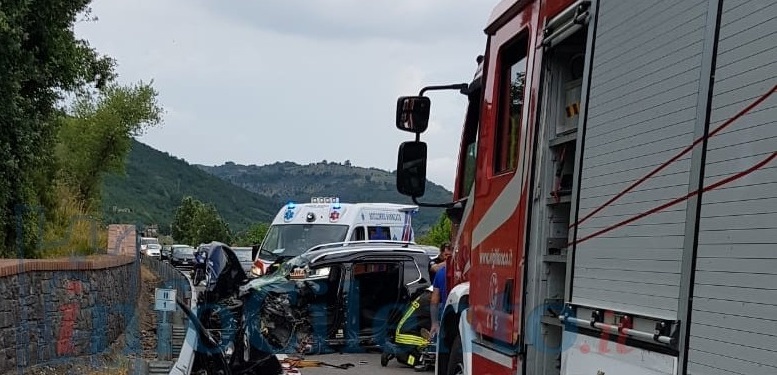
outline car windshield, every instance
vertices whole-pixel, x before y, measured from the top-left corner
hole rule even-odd
[[[158,239],[154,238],[142,238],[141,240],[141,244],[143,245],[154,244],[159,244]]]
[[[301,254],[310,248],[317,245],[345,241],[348,229],[348,225],[308,224],[284,224],[271,226],[267,234],[260,250],[263,255],[270,255],[272,259],[280,256],[287,257],[293,257]]]
[[[195,249],[191,247],[177,247],[173,248],[173,253],[177,255],[194,255],[194,253]]]

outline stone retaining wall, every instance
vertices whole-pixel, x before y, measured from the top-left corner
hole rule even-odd
[[[100,353],[122,334],[135,318],[135,309],[140,287],[140,261],[134,255],[98,255],[82,258],[47,260],[22,260],[8,259],[0,260],[0,373],[40,363],[61,360],[67,361],[69,357]]]

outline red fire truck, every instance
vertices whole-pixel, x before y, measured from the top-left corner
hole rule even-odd
[[[496,5],[485,29],[488,41],[472,83],[424,87],[418,95],[398,98],[396,127],[415,134],[415,139],[401,144],[398,157],[397,188],[419,206],[443,206],[454,223],[454,255],[447,266],[449,294],[444,306],[436,370],[438,374],[749,374],[777,375],[777,162],[777,57],[777,2],[756,0],[505,0]],[[419,139],[428,124],[432,104],[425,92],[454,89],[470,98],[460,141],[458,170],[453,202],[421,202],[425,188],[426,144]]]

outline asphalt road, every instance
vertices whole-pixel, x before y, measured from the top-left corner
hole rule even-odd
[[[419,373],[414,371],[411,367],[405,366],[399,363],[395,360],[391,360],[386,367],[381,367],[380,360],[381,355],[378,353],[369,353],[349,354],[345,353],[343,354],[331,354],[308,356],[304,359],[316,361],[322,361],[329,364],[336,365],[341,365],[349,363],[355,366],[347,369],[342,369],[325,366],[319,367],[306,367],[298,369],[301,375],[332,375],[365,374],[373,375],[406,374],[410,375],[415,374],[421,374],[434,375],[433,370]]]

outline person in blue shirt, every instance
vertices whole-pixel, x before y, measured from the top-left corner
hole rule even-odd
[[[440,252],[437,257],[436,257],[430,261],[429,270],[432,281],[434,280],[437,273],[446,263],[448,259],[452,256],[452,249],[450,243],[445,242],[440,247]]]
[[[430,332],[431,336],[435,336],[439,330],[439,323],[447,296],[446,273],[446,266],[442,266],[436,273],[432,285],[433,289],[430,304],[431,316],[432,324]]]

